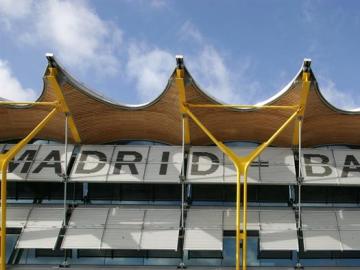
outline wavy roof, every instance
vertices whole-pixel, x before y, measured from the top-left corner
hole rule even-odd
[[[155,99],[148,103],[136,106],[123,104],[112,101],[89,89],[72,77],[58,62],[53,56],[48,56],[49,65],[46,69],[45,75],[51,65],[59,68],[57,77],[84,144],[100,144],[123,140],[152,140],[177,145],[182,143],[182,123],[178,100],[178,92],[175,82],[175,72],[171,75],[164,91]],[[311,87],[304,119],[302,141],[304,146],[313,146],[323,144],[360,144],[360,111],[345,111],[337,108],[328,102],[321,93],[313,72]],[[281,110],[257,109],[250,110],[223,108],[191,108],[194,113],[217,138],[223,141],[245,141],[264,142],[285,121],[291,112]],[[16,107],[12,106],[0,106],[0,114],[2,121],[0,128],[0,141],[23,138],[46,115],[49,109],[39,106]],[[275,105],[293,105],[298,103],[301,86],[302,68],[286,87],[273,97],[260,104]],[[195,104],[216,104],[220,103],[199,87],[187,69],[185,75],[187,102]],[[36,138],[64,141],[64,115],[59,113]],[[206,145],[212,143],[209,139],[195,124],[190,121],[191,141],[192,145]],[[273,144],[280,146],[290,146],[294,126],[289,126],[278,138]],[[56,97],[44,78],[44,85],[42,93],[37,101],[53,101]]]

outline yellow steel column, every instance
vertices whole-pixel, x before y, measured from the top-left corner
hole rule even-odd
[[[180,111],[182,115],[184,118],[184,128],[185,132],[184,134],[185,144],[189,146],[191,138],[190,131],[189,120],[185,112],[186,95],[185,84],[184,80],[185,72],[183,61],[183,57],[181,56],[176,56],[177,64],[176,75],[176,79],[175,79],[178,90],[179,106]]]
[[[46,117],[23,139],[9,150],[6,154],[0,154],[1,187],[1,215],[2,219],[1,223],[0,256],[0,270],[6,270],[6,211],[7,189],[7,170],[10,160],[27,144],[40,132],[55,115],[59,111],[65,113],[69,119],[69,125],[74,141],[79,143],[81,141],[80,136],[72,116],[61,89],[57,81],[56,76],[57,70],[53,67],[49,67],[49,73],[46,77],[56,95],[57,99],[56,101],[46,102],[22,102],[0,101],[0,105],[25,105],[48,106],[55,106]]]
[[[1,216],[2,217],[1,224],[1,243],[0,249],[1,255],[0,253],[1,259],[1,270],[5,270],[6,268],[6,208],[7,188],[6,182],[7,170],[7,164],[5,160],[2,160],[0,165],[1,173],[2,176],[1,181],[1,211],[2,209]]]
[[[193,121],[215,144],[233,163],[236,169],[237,174],[236,201],[236,270],[240,270],[240,240],[242,240],[243,247],[242,252],[242,269],[246,270],[247,266],[247,184],[248,168],[255,158],[259,156],[279,135],[294,119],[304,112],[304,110],[308,94],[309,84],[309,70],[305,70],[303,77],[304,84],[301,101],[299,105],[286,106],[256,105],[236,105],[202,104],[187,104],[185,97],[184,71],[182,57],[179,60],[177,57],[178,66],[176,73],[176,81],[179,91],[180,110],[182,114],[190,117]],[[207,108],[227,108],[231,107],[236,108],[265,108],[270,109],[295,110],[289,117],[266,142],[263,143],[256,148],[247,156],[239,156],[215,137],[195,115],[191,112],[190,107]],[[242,200],[243,222],[242,233],[241,230],[241,217],[240,213],[241,205],[241,177],[243,177],[243,200]],[[185,125],[187,132],[189,142],[190,140],[189,124],[187,120]],[[304,63],[305,68],[310,66],[309,61]],[[296,140],[295,135],[292,141]]]
[[[243,244],[242,249],[242,259],[243,257],[242,264],[242,269],[246,270],[247,266],[247,182],[248,168],[248,164],[247,162],[244,168],[244,172],[243,195],[243,230],[242,234],[243,238],[242,241]]]
[[[54,67],[49,67],[49,75],[45,76],[46,80],[48,81],[52,88],[60,105],[62,112],[64,112],[68,117],[68,122],[71,133],[73,138],[75,142],[80,143],[81,139],[73,117],[66,102],[66,101],[60,86],[57,81],[56,77],[57,73],[57,69]]]
[[[1,218],[2,216],[1,225],[1,250],[0,254],[1,258],[1,270],[6,270],[6,220],[7,186],[7,171],[8,165],[11,159],[14,158],[17,153],[32,139],[38,134],[54,116],[57,113],[58,107],[52,109],[50,113],[32,130],[27,136],[14,146],[10,150],[4,154],[0,154],[0,162],[1,176],[2,174],[1,181]],[[16,102],[12,103],[16,105]]]
[[[303,66],[302,81],[302,87],[300,95],[299,106],[300,110],[298,114],[298,120],[297,118],[294,128],[292,145],[295,146],[299,145],[299,122],[302,122],[304,115],[307,103],[310,90],[311,81],[310,80],[310,70],[311,60],[309,59],[305,59],[304,62]]]
[[[235,164],[237,174],[236,189],[236,251],[236,270],[239,270],[240,262],[240,245],[241,235],[240,230],[241,226],[240,211],[237,211],[240,209],[241,205],[240,201],[241,189],[241,169],[239,165]]]
[[[246,270],[247,266],[247,196],[247,180],[248,168],[252,161],[262,153],[279,135],[297,116],[300,110],[299,108],[294,112],[291,115],[285,122],[268,140],[257,147],[248,155],[244,157],[239,156],[228,147],[216,139],[213,135],[191,111],[186,104],[185,109],[185,113],[193,120],[195,124],[199,126],[210,139],[217,145],[219,149],[231,159],[237,171],[237,183],[236,206],[236,270],[240,270],[240,239],[242,240],[243,246],[243,252],[242,269]],[[240,212],[241,205],[240,204],[240,196],[241,176],[244,176],[243,191],[243,233],[240,232],[241,225]]]

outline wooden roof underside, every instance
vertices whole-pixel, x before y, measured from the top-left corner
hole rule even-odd
[[[175,72],[170,78],[167,86],[160,96],[148,104],[136,107],[117,104],[102,98],[76,81],[52,57],[51,64],[58,67],[58,80],[61,86],[67,103],[73,116],[83,144],[101,144],[124,140],[149,140],[178,145],[182,143],[182,123],[178,100],[178,92],[174,78]],[[326,144],[347,144],[360,145],[360,112],[343,111],[336,108],[324,99],[319,89],[314,75],[312,73],[312,82],[304,120],[302,140],[304,147]],[[243,141],[264,142],[279,127],[286,121],[291,112],[285,111],[264,109],[246,110],[218,108],[214,109],[192,108],[193,112],[218,139],[224,141]],[[0,141],[19,139],[27,135],[47,113],[49,109],[45,107],[37,106],[24,107],[0,106],[1,123],[0,128]],[[302,70],[280,95],[265,104],[270,105],[297,105],[302,84],[301,80]],[[187,102],[195,104],[217,104],[219,103],[198,87],[190,73],[185,72]],[[36,138],[60,141],[64,141],[64,115],[58,114]],[[191,145],[208,145],[212,142],[195,124],[190,121]],[[281,146],[290,146],[293,129],[292,124],[275,140],[274,145]],[[44,89],[38,101],[53,101],[55,97],[52,89],[44,79]],[[47,67],[45,74],[49,71]]]

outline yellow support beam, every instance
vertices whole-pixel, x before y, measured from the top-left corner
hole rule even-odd
[[[237,172],[236,204],[236,270],[240,270],[240,238],[243,244],[242,255],[243,260],[242,263],[242,269],[246,269],[247,263],[247,182],[248,168],[253,161],[255,159],[268,147],[297,116],[300,111],[299,107],[268,140],[257,147],[251,153],[246,156],[238,156],[235,152],[218,140],[215,137],[195,115],[191,111],[188,107],[185,106],[185,112],[195,123],[213,142],[220,150],[232,160]],[[240,232],[241,226],[240,214],[241,202],[241,177],[243,177],[243,208],[242,212],[243,216],[243,233]]]
[[[247,181],[248,169],[253,160],[259,156],[294,120],[301,121],[304,114],[310,87],[310,60],[304,60],[303,81],[303,86],[300,101],[298,105],[283,106],[261,105],[236,105],[206,104],[192,104],[186,103],[186,97],[185,92],[183,60],[181,56],[181,62],[177,57],[178,67],[176,70],[176,82],[178,87],[179,93],[180,110],[182,114],[190,117],[193,121],[212,141],[233,163],[237,171],[236,204],[236,270],[240,270],[240,240],[242,240],[242,269],[247,270]],[[267,109],[290,110],[294,111],[288,118],[273,134],[269,139],[256,148],[246,156],[240,156],[216,138],[206,127],[193,113],[189,108],[233,108],[256,109]],[[241,233],[241,221],[240,217],[241,199],[241,177],[243,177],[243,197],[242,201],[243,225]],[[298,130],[294,132],[293,142],[299,142]],[[190,137],[189,122],[186,123],[188,138],[190,142]]]
[[[68,122],[71,133],[73,138],[76,143],[80,143],[81,139],[79,133],[75,124],[74,118],[72,116],[60,86],[58,83],[57,78],[56,80],[57,69],[53,67],[49,67],[49,75],[46,75],[45,77],[55,93],[56,96],[62,110],[67,116],[68,114]]]
[[[299,105],[300,107],[300,111],[294,127],[292,145],[295,146],[299,145],[299,129],[301,124],[302,126],[302,121],[304,116],[307,103],[310,90],[311,83],[310,78],[310,68],[311,60],[304,60],[304,64],[302,76],[302,87],[300,95]]]
[[[0,270],[6,270],[6,215],[7,193],[7,175],[8,165],[12,158],[14,158],[18,152],[25,147],[54,117],[56,113],[61,112],[68,116],[69,124],[74,141],[79,143],[81,141],[80,136],[72,116],[61,89],[56,78],[56,68],[50,67],[49,70],[49,75],[45,76],[54,91],[57,98],[57,101],[47,102],[22,102],[0,101],[0,105],[23,105],[46,106],[52,106],[54,107],[47,115],[28,135],[15,145],[9,149],[6,153],[0,154],[1,189],[1,213],[2,221],[1,219],[0,248]]]
[[[58,107],[54,107],[50,112],[27,136],[18,143],[8,150],[10,151],[0,155],[0,159],[1,181],[1,218],[2,216],[1,225],[1,235],[0,252],[0,256],[1,270],[6,270],[6,214],[7,192],[7,171],[8,165],[11,159],[15,157],[15,155],[35,137],[46,125],[55,115],[58,111]]]
[[[185,71],[183,67],[183,60],[182,56],[178,56],[176,57],[177,63],[176,76],[175,81],[178,89],[179,107],[181,113],[184,118],[185,136],[185,145],[189,145],[191,141],[190,132],[189,120],[185,112],[185,107],[184,105],[186,101],[185,80],[184,82]]]

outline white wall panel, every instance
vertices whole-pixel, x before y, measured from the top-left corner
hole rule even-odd
[[[55,181],[60,182],[64,180],[60,175],[65,173],[65,149],[64,145],[41,145],[36,155],[35,160],[32,165],[29,173],[27,177],[27,181]],[[73,150],[74,145],[68,145],[67,150],[67,162],[69,163]]]
[[[293,210],[276,209],[272,209],[270,210],[261,210],[260,213],[260,224],[261,230],[282,230],[280,231],[289,230],[296,230],[296,225],[295,214]]]
[[[216,210],[212,209],[190,209],[188,212],[186,223],[186,227],[189,228],[221,228],[222,230],[223,220],[223,210],[217,209]]]
[[[128,146],[122,145],[120,146],[116,146],[111,161],[112,163],[123,162],[130,162],[147,163],[148,159],[149,150],[150,146],[144,146],[130,145]],[[138,153],[141,155],[141,159],[138,161],[134,161],[135,156],[132,153],[134,152]],[[118,161],[119,154],[120,152],[127,153],[123,155],[123,157],[122,161]]]
[[[128,228],[130,229],[118,228],[116,229],[106,228],[104,232],[103,239],[101,245],[101,249],[125,249],[136,250],[140,249],[141,228],[132,228],[134,229]]]
[[[348,166],[346,167],[338,167],[336,168],[339,178],[339,184],[342,185],[360,185],[360,167],[356,166]]]
[[[303,163],[302,169],[304,180],[304,184],[309,185],[338,185],[339,183],[339,179],[336,167],[332,165],[304,165]]]
[[[277,230],[273,231],[269,230],[261,230],[259,234],[260,242],[260,250],[283,250],[285,251],[294,250],[298,251],[299,249],[298,243],[297,232],[296,230],[283,230],[281,231]]]
[[[64,249],[100,249],[101,245],[101,240],[103,233],[104,229],[102,228],[68,228],[66,231],[62,244],[61,248]]]
[[[141,242],[140,244],[140,248],[146,250],[177,250],[179,234],[179,229],[144,229],[142,232]]]
[[[150,229],[167,228],[165,229],[173,228],[178,229],[180,224],[180,218],[181,214],[180,209],[150,209],[145,211],[144,228],[146,229]]]
[[[316,149],[305,148],[301,150],[302,156],[302,163],[305,164],[311,164],[316,165],[326,164],[336,166],[332,150]],[[305,160],[304,156],[307,156],[307,160]]]
[[[34,207],[31,211],[26,226],[28,227],[32,227],[57,228],[61,228],[63,222],[64,214],[64,209],[62,208],[48,207]]]
[[[263,162],[267,162],[271,165],[295,165],[294,156],[292,150],[289,148],[275,148],[269,147],[271,148],[267,148],[261,153],[260,157],[260,161]]]
[[[161,163],[163,159],[163,153],[165,152],[169,152],[169,159],[168,163],[182,163],[182,147],[178,146],[151,146],[148,158],[148,163]]]
[[[355,210],[349,209],[347,210],[340,210],[336,211],[336,215],[338,226],[340,230],[360,230],[360,210]]]
[[[338,228],[337,220],[336,217],[335,212],[331,210],[327,211],[315,210],[304,210],[306,211],[302,211],[302,226],[303,230],[334,230]]]
[[[353,165],[357,166],[360,162],[360,150],[351,149],[347,150],[344,150],[334,149],[333,152],[335,158],[335,162],[336,166],[340,167]],[[345,164],[348,162],[349,162],[349,164]],[[344,161],[348,160],[347,161],[347,162]]]
[[[13,207],[9,206],[8,208],[7,206],[7,212],[6,227],[9,228],[20,228],[24,227],[27,221],[28,216],[31,209],[32,208],[27,206],[19,207]],[[2,219],[1,214],[1,208],[0,211],[0,223]]]
[[[359,251],[360,249],[360,230],[352,231],[347,230],[345,231],[340,230],[340,237],[342,245],[342,249],[348,251]]]
[[[142,232],[141,242],[140,245],[141,249],[156,250],[177,250],[180,220],[180,216],[181,214],[180,209],[150,209],[145,211],[144,228]]]
[[[342,246],[340,240],[340,235],[338,230],[307,230],[303,232],[304,251],[311,251],[324,250],[322,251],[331,250],[342,250]]]
[[[246,156],[252,152],[255,148],[251,148],[235,147],[230,147],[232,151],[236,153],[237,155],[242,156]],[[228,155],[224,155],[224,164],[229,165],[234,163],[226,156]],[[259,160],[258,156],[254,161],[254,162],[258,162]],[[215,147],[214,145],[213,147]]]
[[[208,146],[210,147],[200,147],[194,146],[190,148],[187,171],[187,181],[193,183],[222,183],[224,175],[224,157],[222,152],[216,147]],[[197,152],[199,156],[197,161],[196,154]],[[216,162],[212,160],[213,155]],[[205,154],[208,153],[210,157]]]
[[[140,228],[143,226],[144,216],[144,210],[136,209],[110,208],[106,225],[107,228],[120,228],[129,229]]]
[[[144,182],[153,183],[180,183],[181,168],[182,164],[180,163],[148,163],[146,167]]]
[[[184,246],[184,250],[222,250],[223,248],[223,233],[222,229],[204,229],[198,228],[200,229],[186,229],[185,233]]]
[[[296,184],[296,177],[295,166],[293,165],[269,165],[269,167],[260,167],[261,183],[264,184]]]
[[[35,161],[39,162],[47,159],[47,157],[50,161],[52,160],[59,155],[60,159],[63,163],[65,160],[65,145],[54,145],[42,144],[39,149],[36,155]],[[67,149],[67,161],[69,161],[71,157],[74,147],[74,145],[70,144],[68,144]]]
[[[229,164],[230,165],[225,165],[224,172],[224,183],[234,183],[234,185],[237,181],[237,173],[235,168],[233,165]],[[261,183],[260,179],[260,175],[259,168],[257,167],[249,167],[248,172],[247,183],[257,184]],[[242,176],[241,181],[243,184],[243,178]]]
[[[49,161],[51,162],[46,162],[46,167],[44,167],[45,162],[33,162],[31,172],[28,174],[27,181],[36,181],[55,182],[62,182],[64,177],[60,176],[65,173],[65,163],[61,162],[57,162]]]
[[[70,177],[70,181],[91,182],[105,182],[109,171],[111,159],[112,158],[115,147],[110,145],[82,145],[73,167]]]
[[[145,168],[146,164],[144,163],[136,163],[130,166],[134,166],[134,171],[132,171],[127,163],[111,163],[109,173],[107,177],[107,182],[124,182],[122,183],[129,182],[143,182],[144,178]],[[118,170],[120,171],[117,173],[113,173]],[[116,169],[116,165],[117,167],[119,169]]]
[[[53,249],[55,248],[60,231],[60,227],[56,228],[38,227],[26,227],[21,233],[17,243],[16,248],[21,249]]]
[[[184,249],[189,250],[222,250],[223,246],[223,210],[203,209],[191,209],[188,213],[186,222],[186,226],[184,244]]]
[[[29,172],[31,171],[31,169],[34,159],[31,159],[31,156],[35,158],[38,151],[40,147],[39,145],[27,145],[16,154],[15,159],[9,163],[7,176],[7,180],[12,181],[25,181]],[[10,144],[6,144],[3,151],[8,150],[14,145]],[[14,169],[10,173],[10,167],[12,167],[13,165]],[[26,152],[31,154],[24,156]],[[20,158],[24,160],[19,160]]]
[[[223,224],[224,230],[236,230],[236,211],[233,209],[227,209],[223,211],[224,222]],[[256,231],[260,230],[259,219],[259,212],[258,210],[248,209],[247,218],[247,230],[252,230]],[[243,215],[241,210],[240,214],[241,220],[243,219]],[[244,226],[241,226],[241,230],[242,228]]]
[[[85,208],[79,207],[74,209],[72,214],[68,225],[73,227],[86,228],[97,228],[104,227],[108,213],[108,208]]]

